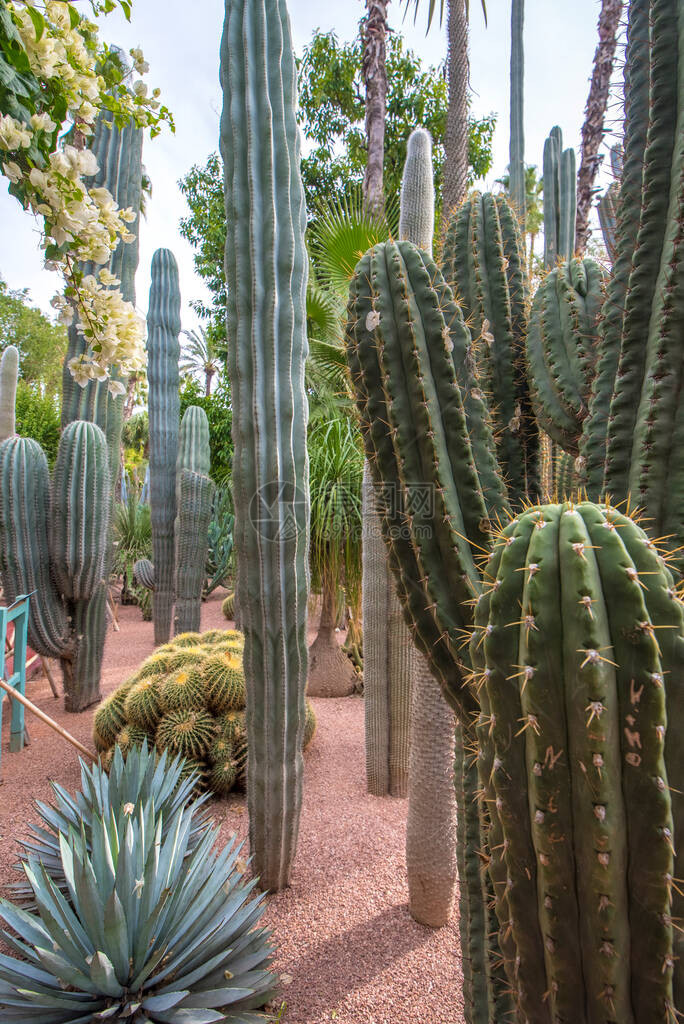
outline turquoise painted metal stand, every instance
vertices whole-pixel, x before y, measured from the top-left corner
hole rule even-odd
[[[29,596],[21,595],[10,607],[0,607],[0,677],[25,697],[27,633],[29,610]],[[22,749],[26,740],[24,717],[24,706],[14,699],[11,703],[10,752],[15,752]],[[7,632],[10,624],[14,624],[12,675],[6,679],[6,650]],[[0,698],[0,731],[2,726],[2,702]]]

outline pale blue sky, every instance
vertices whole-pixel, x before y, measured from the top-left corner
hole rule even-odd
[[[195,326],[196,320],[187,303],[203,294],[203,286],[193,273],[192,250],[180,237],[177,224],[187,208],[176,184],[193,163],[201,162],[217,144],[221,99],[218,81],[218,52],[223,16],[222,0],[134,0],[131,25],[114,14],[104,21],[103,37],[126,47],[141,45],[151,66],[148,82],[161,87],[164,101],[174,112],[177,128],[175,136],[166,132],[145,144],[144,161],[153,183],[153,194],[141,233],[141,256],[137,282],[139,311],[146,313],[151,258],[156,247],[170,247],[176,254],[180,265],[184,328]],[[544,139],[554,124],[561,124],[567,145],[578,147],[596,40],[599,0],[526,0],[526,77],[525,118],[527,162],[541,164]],[[471,80],[474,112],[479,115],[493,111],[499,114],[491,182],[505,172],[508,158],[510,0],[488,0],[489,26],[485,28],[478,0],[471,0]],[[0,192],[0,220],[2,227],[0,274],[12,288],[30,287],[33,300],[46,310],[60,280],[42,269],[35,223],[2,188]],[[365,6],[362,0],[288,0],[296,49],[301,50],[315,28],[335,30],[341,39],[352,39]],[[390,3],[390,26],[403,31],[409,44],[427,62],[437,65],[445,58],[445,34],[436,23],[427,38],[423,19],[414,26],[412,15],[403,20],[403,2]]]

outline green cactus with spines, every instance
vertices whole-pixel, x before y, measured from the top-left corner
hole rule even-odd
[[[179,392],[180,320],[180,293],[177,264],[172,253],[165,248],[155,251],[152,263],[150,296],[147,318],[148,335],[147,340],[149,395],[149,439],[150,500],[154,569],[154,584],[153,612],[156,645],[168,641],[171,632],[175,574],[174,529],[176,514],[176,464],[178,453],[180,406]]]
[[[509,195],[523,232],[526,224],[526,179],[524,151],[525,144],[524,127],[524,0],[512,0],[511,13],[510,109],[509,178]]]
[[[563,137],[561,128],[557,126],[552,129],[544,147],[543,166],[544,195],[543,199],[544,219],[544,264],[547,270],[553,269],[559,261],[569,262],[573,259],[575,251],[576,191],[576,158],[574,149],[563,149]]]
[[[124,684],[101,703],[95,713],[93,723],[93,738],[98,751],[104,751],[115,743],[117,734],[121,731],[126,721],[125,704],[127,696],[130,691],[132,684]]]
[[[245,706],[246,698],[243,663],[241,657],[234,653],[226,652],[208,657],[202,667],[202,676],[205,688],[207,701],[210,708],[215,714],[221,714],[227,711],[236,710]]]
[[[206,414],[200,407],[190,406],[184,414],[179,433],[176,469],[175,571],[175,601],[174,632],[178,634],[198,630],[200,625],[202,589],[205,581],[205,569],[214,485],[208,475],[210,463],[209,430]]]
[[[148,735],[147,731],[131,723],[125,723],[117,735],[115,743],[124,758],[128,755],[134,747],[141,746],[148,739]]]
[[[214,793],[220,796],[226,795],[233,790],[237,781],[238,773],[237,769],[232,757],[228,757],[211,762],[208,774],[208,782],[210,787]]]
[[[570,1020],[582,1019],[585,1012],[618,1020],[667,1020],[673,1006],[673,966],[676,956],[671,919],[679,910],[671,879],[677,877],[672,802],[682,783],[676,735],[668,742],[665,723],[680,711],[678,688],[666,683],[681,670],[684,642],[682,608],[673,592],[671,575],[639,526],[611,506],[567,504],[529,509],[501,533],[487,571],[492,584],[478,602],[471,652],[480,687],[486,688],[491,710],[489,735],[496,763],[491,775],[497,799],[490,811],[499,815],[509,879],[505,909],[520,958],[518,1005],[533,1020],[548,997],[552,1016]],[[669,651],[659,645],[660,629],[673,635]],[[521,619],[511,626],[512,608]]]
[[[454,213],[445,238],[442,259],[444,278],[453,291],[471,333],[481,390],[488,397],[495,431],[497,457],[513,503],[518,503],[538,491],[538,436],[532,413],[524,362],[524,345],[527,328],[527,282],[523,239],[517,218],[504,196],[475,193]]]
[[[161,710],[163,714],[174,711],[180,711],[185,712],[202,708],[205,702],[205,686],[202,668],[189,662],[187,666],[177,669],[165,678],[159,687],[159,701]]]
[[[303,372],[307,355],[306,306],[308,259],[305,242],[306,214],[300,167],[300,140],[296,115],[296,67],[285,0],[269,0],[257,6],[249,0],[227,0],[221,55],[221,77],[224,99],[221,127],[221,150],[225,167],[227,316],[233,411],[235,524],[237,559],[237,595],[244,632],[250,767],[248,791],[250,842],[254,869],[264,887],[276,892],[287,885],[296,848],[302,792],[303,761],[301,756],[307,673],[308,524],[307,405]],[[259,515],[250,503],[261,501],[265,509],[278,507],[278,516]]]
[[[155,587],[155,579],[154,564],[148,559],[140,559],[134,563],[133,570],[133,579],[135,584],[150,591],[154,591]]]
[[[204,709],[182,709],[166,712],[162,717],[157,728],[155,742],[159,750],[169,750],[170,753],[197,760],[202,759],[207,752],[216,732],[215,719]]]
[[[155,654],[146,660],[138,671],[137,675],[137,679],[143,679],[149,677],[162,676],[171,670],[171,660],[173,656],[173,652],[163,652],[158,650]]]
[[[235,593],[231,593],[222,601],[222,612],[226,619],[233,620],[235,608]]]
[[[197,631],[188,631],[175,635],[171,644],[171,649],[175,650],[179,648],[191,647],[195,647],[206,641],[206,636]]]
[[[554,459],[554,488],[556,500],[567,500],[577,496],[579,488],[579,484],[575,467],[576,459],[566,452],[558,451]]]
[[[313,706],[310,701],[307,701],[306,706],[306,714],[303,741],[303,749],[306,750],[314,738],[317,726],[317,718]]]
[[[125,716],[128,721],[149,733],[154,734],[162,714],[162,708],[160,696],[160,681],[158,676],[149,676],[138,681],[132,686],[125,699],[124,710]]]
[[[15,418],[17,381],[18,377],[19,357],[18,349],[13,345],[9,345],[5,349],[0,360],[0,443],[15,434],[16,419]]]
[[[228,739],[222,732],[213,740],[208,751],[208,759],[211,764],[225,762],[232,759],[234,750],[234,743],[232,739]]]
[[[612,182],[600,199],[597,205],[597,210],[604,242],[609,259],[614,263],[617,253],[617,235],[618,213],[620,197],[620,186],[618,182]]]
[[[570,453],[577,455],[582,425],[588,414],[588,406],[598,353],[598,329],[605,292],[605,273],[595,260],[574,258],[568,263],[562,263],[549,272],[540,285],[534,297],[526,341],[526,352],[532,403],[538,423],[554,442]]]
[[[50,570],[49,535],[50,480],[47,459],[39,444],[31,439],[11,437],[0,444],[0,564],[4,597],[9,604],[22,594],[33,594],[28,625],[28,638],[30,646],[43,657],[58,658],[70,654],[72,647],[71,629],[66,610]]]

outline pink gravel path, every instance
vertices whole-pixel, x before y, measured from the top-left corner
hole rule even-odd
[[[459,938],[456,920],[437,932],[415,923],[408,913],[404,852],[406,800],[373,798],[365,793],[363,699],[353,697],[313,701],[318,718],[318,732],[307,755],[298,854],[290,889],[269,899],[266,917],[278,948],[276,966],[283,980],[278,1002],[287,1004],[281,1019],[289,1024],[455,1024],[463,1024]],[[74,750],[39,721],[30,721],[31,745],[19,754],[8,754],[8,710],[5,705],[2,738],[2,785],[0,789],[0,888],[12,878],[17,849],[15,840],[35,818],[32,801],[50,798],[49,779],[56,780],[70,790],[78,787],[78,765]],[[136,608],[120,608],[121,632],[108,634],[102,692],[107,694],[125,679],[153,649],[151,624],[143,623]],[[43,679],[30,682],[27,695],[89,747],[92,713],[66,715]],[[237,794],[211,804],[225,840],[234,832],[244,838],[248,826],[244,796]],[[219,606],[223,595],[220,590],[203,606],[203,629],[224,625]]]

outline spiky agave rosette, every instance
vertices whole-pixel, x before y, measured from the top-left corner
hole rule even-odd
[[[109,770],[119,753],[125,758],[146,742],[171,758],[183,758],[182,777],[192,777],[195,789],[225,795],[237,786],[244,786],[246,778],[247,748],[245,715],[246,695],[242,656],[244,640],[240,631],[212,629],[204,633],[182,632],[144,661],[136,673],[105,700],[95,712],[93,735],[103,766]],[[316,727],[315,713],[311,704],[307,702],[304,749],[311,743]]]

